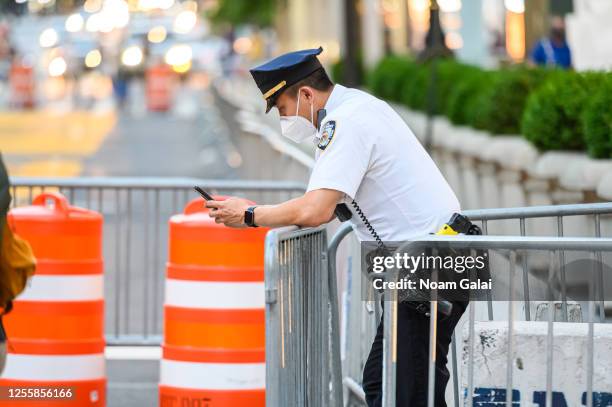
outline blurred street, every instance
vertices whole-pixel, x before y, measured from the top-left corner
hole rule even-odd
[[[191,92],[187,101],[190,105],[187,114],[176,111],[169,114],[146,113],[142,116],[136,116],[128,112],[119,112],[116,126],[110,131],[95,153],[84,160],[82,175],[105,176],[185,176],[219,178],[232,177],[233,171],[226,161],[229,139],[223,140],[223,132],[219,132],[219,126],[222,126],[221,119],[212,101],[212,96],[207,92]]]
[[[115,112],[94,113],[85,111],[63,114],[36,112],[0,113],[0,146],[12,175],[19,176],[99,176],[186,176],[219,178],[232,177],[233,170],[227,161],[228,151],[232,150],[226,130],[224,139],[223,122],[208,90],[189,89],[184,92],[184,98],[179,106],[169,113],[147,113],[144,107],[144,97],[135,96],[128,109]]]

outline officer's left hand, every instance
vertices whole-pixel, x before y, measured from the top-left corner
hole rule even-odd
[[[246,227],[244,220],[244,213],[252,204],[249,200],[233,197],[222,201],[206,201],[206,207],[210,208],[209,215],[210,217],[214,218],[216,223],[223,223],[225,226],[237,228],[242,228]]]

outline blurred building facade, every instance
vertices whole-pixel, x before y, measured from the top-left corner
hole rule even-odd
[[[612,40],[612,7],[612,0],[574,0],[574,11],[566,17],[568,40],[572,50],[574,68],[578,70],[612,70],[612,48],[609,44]]]
[[[442,25],[446,34],[446,42],[460,60],[483,66],[495,66],[500,64],[524,61],[535,43],[548,34],[550,17],[554,15],[565,15],[568,23],[568,40],[575,57],[575,67],[579,69],[611,67],[612,49],[607,45],[612,37],[612,25],[607,23],[612,17],[612,1],[608,0],[438,0]],[[370,67],[386,54],[416,54],[422,49],[429,24],[429,14],[430,0],[287,0],[279,12],[276,25],[279,41],[279,52],[322,45],[326,50],[324,56],[325,62],[333,62],[342,57],[346,48],[346,20],[345,12],[347,5],[353,5],[357,11],[358,20],[351,23],[358,25],[359,39],[358,47],[366,67]]]
[[[279,43],[278,53],[294,50],[322,46],[326,50],[321,57],[325,63],[330,63],[340,58],[344,35],[343,12],[343,2],[339,0],[311,0],[307,1],[295,0],[288,0],[280,6],[277,14],[276,25],[277,36]]]

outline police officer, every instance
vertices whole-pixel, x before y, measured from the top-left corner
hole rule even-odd
[[[388,104],[363,91],[332,84],[317,57],[323,50],[318,48],[284,54],[250,71],[267,104],[266,112],[275,107],[279,110],[282,134],[295,142],[308,142],[316,144],[316,160],[305,195],[277,205],[252,205],[245,199],[233,198],[223,201],[208,201],[207,205],[216,222],[232,227],[257,226],[277,227],[286,225],[317,226],[333,220],[337,203],[346,203],[351,212],[355,231],[360,241],[372,241],[375,237],[387,241],[404,241],[435,232],[460,208],[457,198],[432,160],[406,124]],[[398,307],[397,406],[426,406],[429,328],[429,318],[401,302]],[[444,394],[449,375],[446,365],[451,334],[465,307],[455,306],[451,315],[439,321],[438,328],[436,383],[436,406],[445,406]],[[382,323],[381,319],[363,374],[363,386],[369,406],[380,406],[382,401]]]

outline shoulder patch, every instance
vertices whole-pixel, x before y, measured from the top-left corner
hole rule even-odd
[[[317,147],[324,151],[331,142],[333,138],[335,133],[336,125],[335,121],[331,120],[326,122],[323,127],[321,132],[321,136]]]

